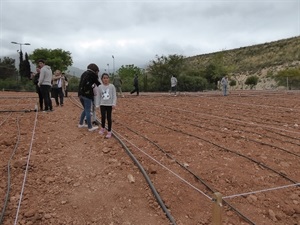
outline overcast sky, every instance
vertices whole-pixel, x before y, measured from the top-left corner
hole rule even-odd
[[[73,61],[73,66],[83,69],[91,62],[96,63],[102,72],[109,68],[111,72],[115,63],[115,70],[122,65],[133,64],[142,68],[157,56],[176,54],[182,55],[187,57],[258,44],[293,37],[300,35],[300,0],[184,0],[57,0],[0,0],[0,58],[13,55],[17,58],[19,45],[11,44],[11,40],[22,44],[28,42],[31,46],[22,46],[23,52],[31,53],[34,49],[41,48],[55,49],[60,48],[71,53]]]

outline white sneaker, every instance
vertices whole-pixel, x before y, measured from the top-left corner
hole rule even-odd
[[[98,126],[95,126],[87,130],[90,131],[91,131],[91,132],[98,129]]]
[[[78,128],[87,128],[89,126],[86,124],[82,124],[84,125],[78,124]]]

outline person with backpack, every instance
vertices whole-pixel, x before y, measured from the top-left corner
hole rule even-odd
[[[81,114],[80,119],[78,126],[80,128],[88,128],[88,131],[93,131],[99,128],[97,127],[99,126],[92,126],[91,119],[91,108],[93,104],[94,96],[94,88],[100,85],[100,83],[98,79],[99,68],[96,64],[92,63],[87,66],[87,71],[84,72],[81,76],[78,91],[78,96],[83,107],[84,108]],[[84,120],[86,117],[87,124],[88,125],[84,124]]]

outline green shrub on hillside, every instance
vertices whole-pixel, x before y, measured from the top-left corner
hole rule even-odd
[[[256,76],[251,76],[247,78],[245,82],[245,84],[250,86],[250,89],[252,89],[257,85],[259,78]]]

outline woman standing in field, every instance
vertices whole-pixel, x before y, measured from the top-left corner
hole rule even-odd
[[[102,136],[105,132],[105,125],[106,119],[107,117],[107,122],[108,124],[106,138],[111,138],[112,132],[111,134],[112,120],[112,111],[116,106],[117,98],[115,86],[112,84],[110,84],[109,77],[108,73],[103,73],[101,77],[102,84],[98,87],[98,93],[96,99],[96,107],[100,106],[101,120],[101,128],[99,132]]]

